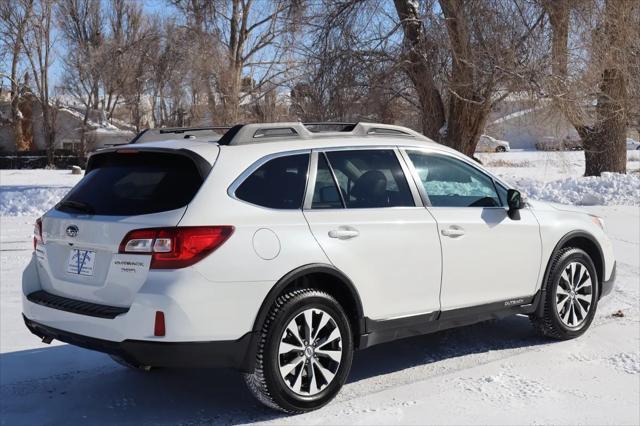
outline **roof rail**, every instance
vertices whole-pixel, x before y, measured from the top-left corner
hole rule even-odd
[[[208,138],[213,142],[217,141],[220,137],[232,128],[228,126],[201,126],[197,127],[186,127],[164,128],[151,128],[145,129],[138,133],[129,143],[132,144],[146,142],[156,140],[162,140],[171,138],[171,135],[184,135],[183,138],[188,139]]]
[[[287,139],[307,139],[344,136],[393,136],[410,137],[428,140],[424,135],[405,127],[378,123],[339,123],[325,122],[317,123],[283,122],[281,123],[265,123],[243,124],[234,126],[217,141],[219,145],[239,145]],[[320,130],[321,127],[329,130]]]
[[[313,133],[318,133],[324,131],[330,131],[349,132],[353,130],[358,123],[342,122],[305,122],[301,124],[308,128],[307,129]]]

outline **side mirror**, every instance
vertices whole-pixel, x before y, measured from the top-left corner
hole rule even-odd
[[[523,206],[522,197],[521,193],[517,190],[513,189],[508,189],[507,194],[507,199],[509,210],[518,210],[522,208]]]
[[[520,214],[519,210],[523,208],[523,202],[521,193],[517,190],[513,189],[508,189],[507,194],[507,201],[509,209],[508,212],[508,216],[513,220],[520,220]]]

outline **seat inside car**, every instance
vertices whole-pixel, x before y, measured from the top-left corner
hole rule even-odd
[[[361,175],[354,183],[350,195],[356,199],[355,202],[352,203],[354,207],[384,207],[388,205],[389,198],[387,192],[387,180],[384,174],[378,170],[369,170]]]

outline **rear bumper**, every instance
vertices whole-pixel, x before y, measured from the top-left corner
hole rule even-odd
[[[26,326],[34,334],[41,338],[49,338],[84,348],[118,356],[131,363],[159,367],[217,368],[231,368],[247,372],[253,371],[255,355],[251,349],[254,336],[253,332],[248,333],[236,340],[221,341],[177,342],[160,342],[137,340],[125,340],[121,342],[115,342],[81,335],[53,328],[31,320],[23,315]]]
[[[616,277],[616,268],[617,266],[615,261],[613,267],[609,280],[603,281],[602,283],[602,287],[600,297],[606,296],[612,292],[614,285]]]
[[[106,295],[112,290],[106,286],[85,285],[76,292],[66,287],[57,288],[51,283],[45,270],[37,265],[38,260],[34,257],[23,273],[22,313],[31,320],[52,328],[83,336],[114,342],[121,342],[127,340],[142,341],[191,342],[236,341],[253,330],[255,318],[266,295],[274,283],[269,281],[243,282],[218,282],[205,279],[202,274],[191,268],[167,271],[150,271],[146,281],[131,300],[123,295],[119,303],[114,303],[117,294]],[[166,334],[161,339],[154,335],[155,315],[159,310],[165,314]]]

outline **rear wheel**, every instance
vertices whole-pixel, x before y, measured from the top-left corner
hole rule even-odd
[[[353,353],[353,340],[349,322],[340,304],[329,294],[313,289],[304,289],[289,292],[279,297],[271,310],[263,327],[258,345],[255,372],[243,375],[250,390],[259,401],[268,406],[289,413],[299,413],[318,409],[333,399],[340,390],[348,375],[351,365]]]
[[[593,261],[586,252],[577,248],[564,248],[553,259],[549,276],[545,284],[542,315],[533,314],[531,318],[535,328],[540,334],[561,340],[566,340],[580,336],[588,329],[595,315],[598,299],[598,280]]]

